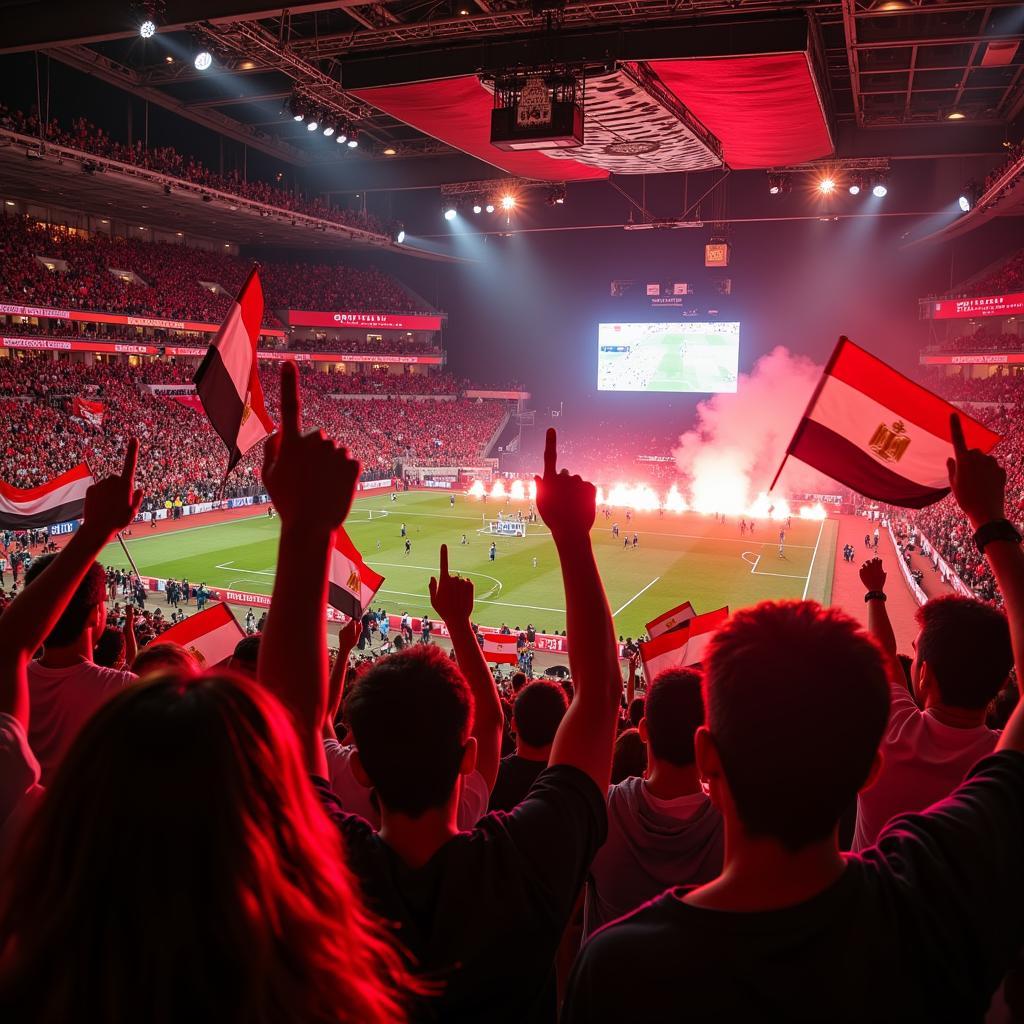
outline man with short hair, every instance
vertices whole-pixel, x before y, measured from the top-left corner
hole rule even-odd
[[[510,725],[516,744],[515,752],[502,759],[488,806],[489,810],[510,811],[524,799],[538,776],[547,766],[554,737],[567,709],[568,703],[563,689],[556,683],[545,680],[537,680],[521,687],[515,699]]]
[[[715,636],[704,658],[704,696],[708,723],[696,735],[696,761],[725,824],[723,873],[705,886],[673,889],[595,934],[582,951],[569,982],[563,1022],[775,1020],[981,1020],[1024,935],[1024,701],[1018,703],[991,756],[982,759],[950,796],[922,813],[902,815],[884,827],[876,845],[860,855],[839,852],[839,819],[856,793],[870,786],[880,767],[878,748],[888,723],[890,683],[902,669],[844,614],[809,602],[777,602],[738,611]],[[1024,668],[1024,560],[1018,531],[1004,519],[1005,473],[993,457],[966,448],[958,417],[951,417],[955,459],[949,459],[950,484],[1005,597],[1018,678]]]
[[[932,599],[917,610],[918,633],[910,676],[915,695],[910,694],[901,676],[891,679],[889,723],[881,745],[882,767],[873,785],[860,794],[852,849],[856,852],[871,846],[888,820],[900,813],[923,810],[947,796],[961,783],[971,766],[994,750],[1000,734],[985,725],[988,706],[1005,684],[1014,661],[1006,615],[979,601],[954,594]],[[896,655],[896,642],[886,611],[884,588],[887,576],[878,557],[866,561],[859,571],[866,590],[870,631],[889,654]]]
[[[608,789],[609,837],[594,859],[587,888],[584,929],[585,935],[633,910],[673,885],[701,884],[709,881],[721,871],[724,838],[721,814],[702,790],[695,762],[694,734],[705,723],[700,673],[690,668],[666,670],[657,676],[642,700],[638,730],[647,750],[647,770],[644,777],[632,776]]]

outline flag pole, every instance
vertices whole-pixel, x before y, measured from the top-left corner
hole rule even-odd
[[[820,395],[830,371],[834,364],[843,345],[849,341],[845,336],[840,336],[814,390],[787,446],[781,462],[773,478],[767,493],[771,494],[802,431],[809,414]]]

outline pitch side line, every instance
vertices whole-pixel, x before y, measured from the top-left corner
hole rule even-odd
[[[802,597],[802,600],[806,600],[817,553],[823,529],[824,520],[821,520],[817,537],[809,569],[807,574],[807,578]]]
[[[635,594],[613,613],[613,618],[618,615],[662,578],[660,576],[653,579],[643,588]]]
[[[754,552],[747,551],[740,554],[742,559],[752,565],[751,574],[784,578],[801,579],[805,579],[805,575],[793,574],[787,574],[764,571],[758,571],[757,567],[761,559],[762,555],[757,555],[753,563],[745,556],[754,554]],[[810,572],[808,572],[807,579],[809,579]],[[813,557],[811,566],[813,569]]]

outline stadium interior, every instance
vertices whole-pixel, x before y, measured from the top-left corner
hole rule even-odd
[[[1024,756],[996,764],[1013,740],[1019,678],[1008,661],[992,694],[962,706],[943,698],[929,608],[966,649],[999,628],[1024,645],[1024,589],[999,551],[1024,518],[1024,6],[1009,0],[339,0],[275,6],[239,0],[30,0],[0,8],[0,774],[0,886],[0,1018],[180,1021],[183,1006],[220,1021],[963,1020],[1024,1021],[1020,885],[978,856],[998,893],[948,872],[932,888],[908,871],[932,901],[1002,904],[980,923],[955,918],[940,956],[911,924],[902,941],[927,951],[882,981],[823,965],[795,945],[763,950],[682,914],[663,948],[709,963],[706,983],[688,968],[670,996],[665,954],[642,955],[645,920],[668,887],[696,885],[700,907],[771,913],[823,895],[782,865],[806,842],[745,817],[770,784],[740,792],[722,696],[744,629],[805,607],[851,651],[834,676],[882,653],[915,718],[900,736],[894,699],[882,745],[885,814],[848,786],[834,846],[850,862],[877,855],[887,819],[947,799],[954,819],[975,777],[1014,791],[976,832],[1015,856],[1024,843]],[[114,726],[133,729],[129,698],[66,697],[49,673],[91,665],[245,695],[302,769],[278,785],[304,818],[293,839],[313,913],[254,928],[272,898],[253,873],[221,933],[200,943],[214,974],[182,954],[183,992],[160,1004],[182,947],[206,928],[200,883],[179,890],[193,917],[162,941],[138,937],[140,983],[107,965],[136,944],[128,925],[85,958],[64,908],[48,909],[56,942],[23,902],[74,865],[43,854],[59,814],[82,820],[74,834],[128,827],[122,812],[73,798],[72,766],[97,787]],[[522,869],[505,894],[510,936],[460,926],[474,903],[429,875],[420,826],[439,808],[403,798],[375,744],[373,690],[393,673],[423,684],[414,729],[461,737],[459,780],[445,805],[450,834],[518,836],[518,812],[570,770],[600,789],[521,825],[581,850],[564,868]],[[662,673],[691,677],[699,706],[682,760],[662,760],[655,706]],[[604,743],[593,696],[603,643],[616,692],[605,770],[568,756],[570,725]],[[52,658],[96,559],[103,571],[95,643]],[[632,781],[654,794],[644,813],[679,840],[654,857],[614,792]],[[470,723],[443,718],[429,646],[450,657]],[[299,687],[282,668],[288,641],[328,651],[294,659],[319,715],[309,759]],[[707,993],[749,956],[776,965],[729,995]],[[486,904],[501,882],[488,855],[459,868]],[[529,691],[558,705],[550,736],[529,741]],[[729,862],[770,864],[762,887],[731,893]],[[720,817],[695,853],[692,814],[698,795]],[[992,454],[1006,474],[1000,516],[971,489],[995,486]],[[486,716],[496,709],[502,763],[487,777]],[[124,523],[105,519],[120,480],[132,481]],[[965,837],[916,855],[972,859]],[[553,443],[561,467],[595,485],[591,498],[552,471]],[[795,674],[762,651],[765,686]],[[778,763],[802,776],[826,744]],[[58,985],[45,949],[79,966]],[[163,823],[139,843],[174,852]],[[866,938],[840,923],[821,946]],[[442,761],[395,726],[423,765]],[[157,771],[159,800],[188,799]],[[287,560],[310,564],[308,600]],[[293,721],[262,708],[261,688]],[[790,733],[762,712],[780,747]]]

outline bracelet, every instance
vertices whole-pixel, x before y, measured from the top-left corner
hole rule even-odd
[[[879,600],[883,602],[887,601],[887,596],[882,590],[871,590],[866,593],[864,599],[866,603],[872,600]]]
[[[979,527],[972,537],[979,552],[983,553],[986,546],[993,541],[1007,541],[1019,544],[1022,540],[1022,536],[1013,524],[1004,518],[989,521]]]

